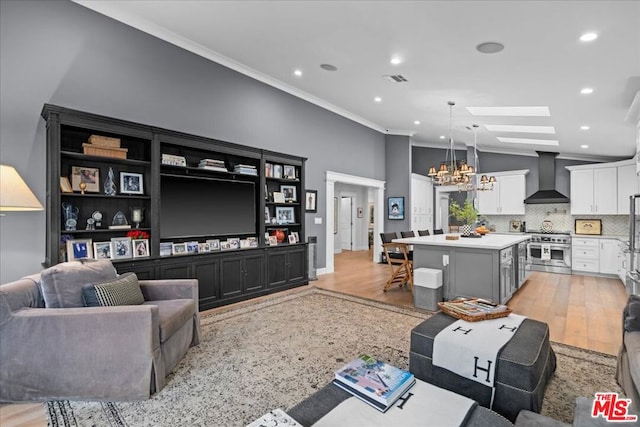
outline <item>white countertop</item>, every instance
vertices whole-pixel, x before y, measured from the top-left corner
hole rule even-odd
[[[392,241],[414,245],[436,246],[447,247],[457,247],[494,250],[500,250],[512,246],[529,239],[531,235],[523,234],[517,234],[509,235],[505,234],[489,233],[480,238],[467,238],[461,237],[457,240],[446,240],[446,234],[395,239]],[[457,233],[448,233],[458,235]]]

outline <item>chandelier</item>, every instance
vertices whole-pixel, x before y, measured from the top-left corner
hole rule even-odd
[[[445,161],[441,163],[437,170],[433,166],[429,168],[428,176],[432,178],[434,185],[445,186],[457,185],[459,191],[484,191],[493,189],[493,184],[497,182],[494,176],[488,177],[484,174],[478,179],[475,172],[478,170],[477,143],[477,137],[476,130],[478,125],[474,124],[474,165],[470,166],[464,161],[456,162],[454,142],[452,132],[452,112],[455,102],[448,101],[450,111],[449,132],[449,147],[446,152]]]

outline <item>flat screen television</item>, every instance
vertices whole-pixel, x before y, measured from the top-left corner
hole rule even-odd
[[[171,175],[163,175],[161,179],[160,200],[160,238],[164,239],[222,235],[230,236],[246,234],[256,234],[256,198],[255,183],[226,180],[187,177]]]

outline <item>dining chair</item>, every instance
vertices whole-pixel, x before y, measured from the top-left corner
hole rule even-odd
[[[425,230],[418,230],[418,235],[421,236],[429,236],[430,234],[429,230],[427,229]]]
[[[404,238],[415,237],[415,235],[414,231],[402,231],[401,233],[401,237]]]
[[[434,232],[433,230],[434,235],[444,234],[443,231],[443,229],[434,229]]]

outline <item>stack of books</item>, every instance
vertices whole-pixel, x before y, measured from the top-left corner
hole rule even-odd
[[[225,161],[213,159],[202,159],[199,163],[199,168],[204,169],[223,172],[228,172],[224,162]]]
[[[382,412],[386,412],[391,406],[415,384],[415,377],[409,372],[375,359],[367,355],[360,355],[335,373],[334,384],[352,394]]]
[[[257,176],[257,171],[255,166],[249,165],[239,164],[234,167],[234,172],[242,174],[249,175]]]
[[[443,310],[454,313],[458,313],[465,316],[478,317],[490,315],[507,314],[511,312],[506,305],[502,305],[482,298],[469,298],[467,299],[459,299],[451,301],[438,303]]]

